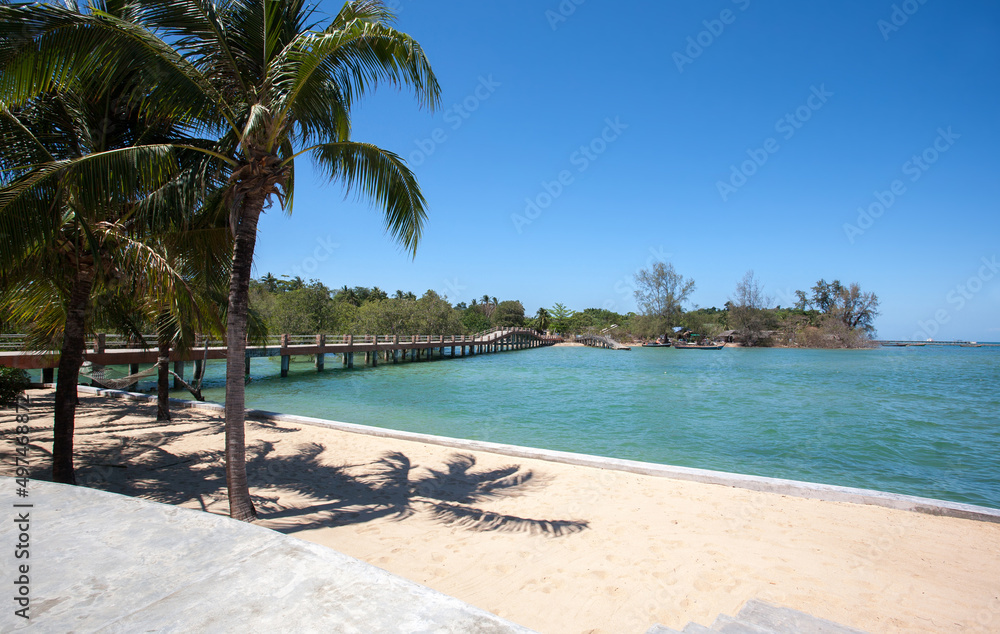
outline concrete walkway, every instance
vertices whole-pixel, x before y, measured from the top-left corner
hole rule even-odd
[[[21,564],[29,564],[30,621],[14,615],[15,602],[8,598],[0,616],[0,631],[27,629],[50,632],[314,631],[337,632],[445,632],[482,634],[531,632],[499,617],[335,551],[260,527],[215,515],[85,488],[31,480],[28,497],[15,497],[17,485],[11,477],[0,477],[4,514],[0,523],[0,541],[4,553],[3,582],[9,590]],[[28,539],[30,558],[14,559],[15,545]],[[29,522],[16,525],[17,513],[30,513]],[[13,508],[13,504],[28,504],[32,507]]]

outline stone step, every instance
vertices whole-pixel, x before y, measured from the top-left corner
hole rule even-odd
[[[684,634],[673,629],[660,624],[655,624],[647,630],[645,634]]]
[[[697,623],[691,622],[686,625],[681,632],[657,623],[648,630],[645,634],[717,634],[717,632]]]
[[[722,614],[717,617],[710,631],[726,634],[776,634],[773,630],[758,626],[739,619]]]
[[[865,634],[861,631],[791,609],[777,606],[755,599],[747,602],[737,615],[738,620],[777,634]]]
[[[848,627],[795,610],[774,605],[755,599],[747,602],[735,618],[721,613],[716,619],[711,628],[692,622],[687,624],[680,632],[660,624],[654,625],[645,634],[839,634],[866,634],[865,632]]]

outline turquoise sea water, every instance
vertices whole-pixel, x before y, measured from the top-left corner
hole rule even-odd
[[[899,492],[1000,508],[1000,348],[943,348],[931,347],[859,350],[727,349],[719,351],[682,351],[669,348],[633,348],[630,352],[576,347],[545,348],[460,359],[342,370],[338,359],[328,358],[325,373],[315,373],[310,363],[293,363],[290,377],[280,379],[278,359],[253,359],[253,380],[247,387],[247,407],[411,431],[670,464]],[[222,403],[223,362],[212,362],[205,397]]]

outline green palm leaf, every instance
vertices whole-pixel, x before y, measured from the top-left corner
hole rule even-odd
[[[396,154],[369,144],[350,142],[324,144],[313,148],[312,153],[318,165],[330,179],[343,181],[346,188],[366,197],[385,210],[384,218],[386,230],[414,255],[426,218],[425,201],[413,173]]]

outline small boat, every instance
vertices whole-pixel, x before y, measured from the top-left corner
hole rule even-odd
[[[678,349],[689,349],[712,350],[719,350],[723,348],[725,344],[693,344],[677,342],[673,346]]]
[[[669,342],[648,342],[642,344],[642,347],[670,347],[673,345]]]

